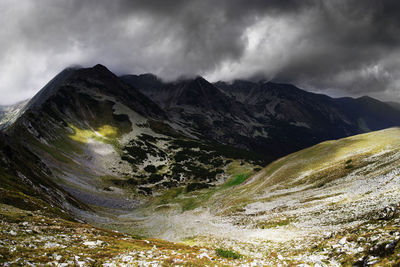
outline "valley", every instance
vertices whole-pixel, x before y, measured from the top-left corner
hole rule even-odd
[[[307,264],[311,266],[340,265],[399,265],[400,239],[399,195],[400,191],[400,128],[400,111],[389,104],[370,98],[336,98],[306,92],[291,85],[237,81],[231,84],[220,82],[212,84],[203,78],[165,82],[152,75],[130,75],[118,77],[101,64],[90,68],[69,68],[60,73],[33,98],[16,109],[8,108],[13,116],[1,116],[0,153],[0,175],[1,264],[6,266],[34,264],[39,265],[119,266],[134,264],[142,266],[179,264],[188,266],[197,265],[266,266]]]

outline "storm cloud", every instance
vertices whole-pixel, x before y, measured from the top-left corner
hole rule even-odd
[[[0,7],[0,104],[8,104],[31,97],[55,75],[65,67],[76,64],[90,66],[100,62],[118,74],[151,72],[167,80],[173,80],[180,76],[203,75],[211,81],[241,79],[264,79],[295,84],[306,89],[338,96],[352,96],[369,95],[385,100],[400,100],[400,2],[370,0],[348,1],[242,0],[149,0],[145,1],[125,0],[37,0],[1,0]]]

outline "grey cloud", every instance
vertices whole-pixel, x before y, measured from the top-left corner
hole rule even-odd
[[[5,26],[0,29],[0,95],[0,104],[9,103],[32,96],[53,76],[68,65],[75,64],[86,66],[102,63],[118,74],[152,72],[166,79],[174,79],[182,75],[204,75],[211,80],[259,77],[285,82],[290,82],[316,91],[329,92],[336,91],[340,94],[357,95],[368,94],[385,99],[400,98],[397,89],[400,84],[400,63],[397,59],[399,53],[400,5],[397,1],[351,0],[347,1],[245,0],[149,0],[145,1],[125,0],[59,0],[23,1],[3,0],[0,4],[0,23]]]

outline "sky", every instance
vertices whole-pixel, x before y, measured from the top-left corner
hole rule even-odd
[[[400,0],[337,0],[333,1],[283,0],[68,0],[0,0],[0,82],[0,104],[9,104],[31,97],[59,72],[65,68],[74,65],[86,67],[101,63],[118,75],[127,74],[153,73],[166,80],[173,80],[181,76],[201,75],[210,81],[242,79],[262,79],[294,84],[307,90],[337,96],[357,96],[368,95],[383,100],[400,101]]]

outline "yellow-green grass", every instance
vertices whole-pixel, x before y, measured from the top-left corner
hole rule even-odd
[[[240,186],[236,187],[221,203],[226,208],[230,207],[236,209],[242,207],[247,204],[257,201],[266,201],[283,194],[284,195],[291,194],[287,191],[297,186],[306,189],[322,187],[339,178],[343,177],[356,170],[371,163],[363,159],[377,154],[388,155],[394,153],[400,149],[400,128],[390,128],[384,130],[363,134],[337,140],[324,142],[314,146],[289,155],[271,163]],[[264,194],[266,190],[276,193],[270,196]],[[380,170],[370,170],[376,172]]]

